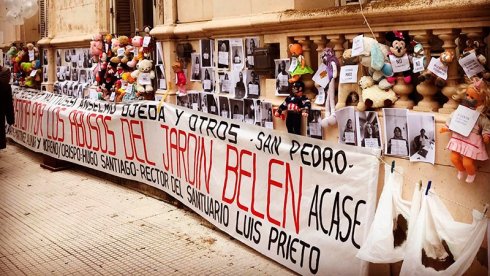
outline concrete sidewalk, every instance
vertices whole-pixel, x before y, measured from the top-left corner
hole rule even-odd
[[[119,274],[133,275],[294,275],[290,271],[221,232],[209,228],[202,218],[192,213],[85,172],[78,167],[58,172],[54,172],[41,168],[42,156],[10,142],[7,149],[0,151],[0,275],[99,275]]]

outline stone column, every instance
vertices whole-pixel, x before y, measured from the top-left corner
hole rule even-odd
[[[342,56],[344,49],[343,45],[345,41],[344,35],[340,35],[338,34],[336,35],[328,35],[327,37],[334,46],[333,45],[333,49],[337,58],[338,58],[340,65],[344,65],[342,63]]]
[[[458,107],[458,103],[451,97],[457,93],[457,89],[458,83],[460,78],[458,74],[458,66],[457,57],[448,65],[448,76],[447,80],[446,85],[442,90],[443,95],[448,98],[448,102],[445,103],[442,108],[439,109],[439,112],[448,114],[452,112]],[[444,29],[440,30],[434,30],[434,35],[436,35],[445,43],[441,46],[446,50],[451,50],[456,51],[456,47],[455,40],[457,36],[455,30],[451,29]]]
[[[423,98],[413,109],[417,111],[431,112],[436,111],[439,107],[439,103],[432,98],[437,92],[437,87],[435,86],[433,81],[424,81],[417,85],[416,89],[419,94],[423,96]],[[414,40],[422,44],[424,49],[424,53],[426,58],[427,66],[430,61],[431,57],[431,47],[429,43],[430,32],[426,30],[420,30],[416,31],[411,31],[410,34],[414,36]]]
[[[54,47],[48,46],[47,49],[47,63],[48,61],[47,70],[48,80],[45,84],[43,81],[42,85],[45,85],[47,91],[52,92],[54,91],[54,84],[57,80],[56,71],[56,50]]]
[[[394,107],[399,108],[403,108],[412,109],[415,105],[414,101],[409,98],[409,96],[414,90],[413,79],[409,84],[405,83],[403,74],[401,73],[395,73],[396,79],[395,84],[392,88],[392,89],[399,97],[399,99],[394,103]]]
[[[310,50],[310,46],[311,40],[310,41],[308,37],[294,37],[294,40],[298,41],[298,43],[302,45],[304,60],[305,60],[305,64],[311,67],[312,67],[312,62]],[[316,94],[316,89],[313,82],[311,74],[304,74],[306,75],[302,75],[300,80],[304,82],[305,86],[305,96],[306,96],[311,99],[315,98]]]

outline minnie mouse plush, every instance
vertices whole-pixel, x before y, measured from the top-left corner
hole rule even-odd
[[[408,53],[408,48],[410,44],[410,39],[409,35],[398,31],[394,31],[386,33],[386,40],[389,42],[390,52],[388,55],[390,61],[393,68],[394,75],[386,78],[392,85],[396,79],[396,75],[403,74],[404,78],[403,79],[406,84],[411,83],[411,72],[410,59]]]

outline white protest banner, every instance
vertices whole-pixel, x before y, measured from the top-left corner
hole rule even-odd
[[[40,92],[14,91],[16,124],[8,127],[8,136],[31,150],[117,176],[141,182],[163,190],[230,235],[266,256],[303,275],[357,275],[366,273],[364,262],[355,257],[367,233],[375,211],[380,150],[352,147],[271,130],[180,107],[167,103],[158,111],[156,101],[144,101],[128,104],[119,104],[75,98]]]
[[[435,58],[433,56],[428,66],[428,70],[432,72],[437,76],[444,79],[445,81],[447,78],[447,76],[448,66],[444,65],[440,60],[439,58]]]
[[[459,59],[459,63],[463,69],[466,75],[470,78],[475,75],[485,70],[483,66],[478,60],[475,53],[474,52],[472,53]]]
[[[357,77],[358,69],[358,65],[344,65],[346,66],[342,66],[340,72],[339,83],[357,83]]]

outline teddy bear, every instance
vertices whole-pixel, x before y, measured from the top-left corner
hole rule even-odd
[[[123,35],[120,36],[116,38],[118,39],[113,39],[112,46],[113,55],[118,57],[122,59],[123,58],[125,54],[126,46],[130,44],[130,40],[127,36]]]
[[[178,92],[178,96],[183,96],[187,94],[186,87],[186,82],[187,84],[186,77],[182,68],[182,65],[180,61],[176,61],[172,66],[172,68],[175,74],[176,78],[176,84],[178,88],[179,94]]]
[[[291,77],[288,81],[290,82],[288,83],[294,83],[298,81],[301,77],[302,75],[307,74],[312,74],[315,72],[307,65],[306,65],[303,54],[303,50],[301,44],[296,43],[288,45],[289,51],[291,54],[292,58],[290,72]]]
[[[153,69],[152,71],[153,65],[152,61],[147,59],[144,59],[139,61],[136,67],[136,70],[131,73],[131,76],[136,79],[136,90],[140,93],[144,93],[144,92],[148,93],[153,91],[152,81],[155,77],[155,74]]]
[[[337,110],[346,106],[348,101],[350,97],[358,99],[360,98],[360,91],[359,87],[357,83],[339,83],[338,88],[338,99],[335,108]],[[343,65],[355,65],[359,64],[359,56],[352,57],[352,49],[346,49],[343,53],[342,57]],[[362,68],[359,67],[358,72],[358,76]],[[356,101],[351,101],[351,103],[356,104]]]
[[[151,55],[154,51],[156,43],[154,38],[151,36],[150,35],[151,27],[149,26],[147,26],[144,28],[145,36],[143,39],[142,48],[143,57],[147,59],[149,59]],[[146,44],[145,42],[146,40]]]
[[[442,88],[446,85],[446,81],[442,78],[435,75],[434,73],[427,69],[423,73],[419,75],[418,80],[421,82],[428,81],[432,81],[435,77],[435,84],[438,88]],[[441,52],[440,59],[441,63],[447,66],[454,60],[455,54],[454,50],[450,49],[446,49],[442,54]]]
[[[384,107],[390,107],[398,99],[395,93],[392,89],[388,89],[384,90],[379,87],[371,76],[362,76],[358,83],[362,90],[361,95],[361,99],[357,107],[358,111],[363,111],[367,109],[372,109]]]
[[[411,83],[411,68],[409,52],[408,53],[411,39],[408,34],[397,31],[393,31],[386,34],[386,39],[389,43],[390,52],[388,55],[393,71],[396,74],[386,78],[390,83],[394,83],[396,79],[396,75],[403,75],[403,79],[406,84]]]
[[[103,42],[103,38],[101,34],[96,34],[92,39],[92,40],[90,43],[90,54],[94,63],[97,63],[99,60],[100,55],[101,55],[104,50]]]
[[[106,53],[108,57],[108,58],[112,57],[112,46],[113,38],[112,34],[106,34],[104,37],[104,53]]]
[[[39,51],[37,47],[35,47],[33,43],[28,43],[26,44],[28,56],[29,61],[33,61],[34,60],[39,59]]]
[[[483,71],[479,73],[472,77],[472,79],[476,77],[483,79],[486,81],[490,81],[490,72],[486,66],[487,60],[484,54],[485,52],[485,46],[483,42],[470,38],[466,39],[466,47],[461,51],[460,60],[464,58],[473,53],[474,53],[478,61],[483,67]],[[465,74],[465,82],[469,83],[473,82]]]

